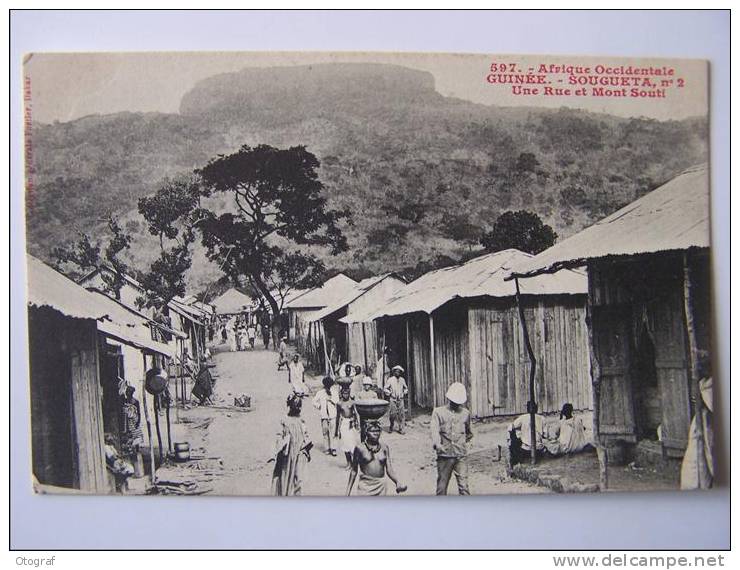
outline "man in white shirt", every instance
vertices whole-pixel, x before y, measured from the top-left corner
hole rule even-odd
[[[305,368],[303,364],[300,360],[300,355],[295,354],[292,361],[288,365],[288,381],[291,385],[294,393],[301,396],[306,396],[310,393],[304,381],[305,372]]]
[[[398,430],[400,434],[404,434],[405,420],[406,412],[404,399],[408,391],[407,385],[405,379],[400,375],[405,371],[401,366],[397,365],[391,369],[392,374],[387,381],[384,388],[384,393],[389,399],[389,418],[390,422],[389,433],[393,433],[394,424],[398,424]]]
[[[450,385],[446,394],[448,405],[435,408],[432,413],[430,428],[433,448],[437,456],[437,495],[446,495],[452,473],[456,475],[459,495],[469,495],[467,455],[468,455],[468,443],[473,437],[471,426],[471,415],[468,409],[463,406],[467,400],[467,392],[465,386],[458,381]]]
[[[532,438],[531,429],[531,417],[530,413],[525,413],[516,418],[509,427],[509,433],[512,435],[510,444],[511,460],[513,464],[530,455]],[[543,439],[544,433],[544,424],[545,418],[538,414],[538,407],[536,403],[532,405],[535,415],[535,448],[538,455],[544,451],[545,447]]]
[[[336,449],[333,447],[332,434],[333,427],[335,423],[337,411],[336,404],[338,400],[338,391],[334,390],[335,385],[332,379],[328,376],[322,379],[323,389],[317,392],[313,400],[313,404],[320,414],[321,426],[325,444],[325,453],[336,456]]]
[[[286,343],[286,338],[284,335],[281,339],[279,346],[279,354],[278,365],[277,369],[281,370],[282,366],[286,365],[290,362],[287,359],[287,355],[288,347]]]

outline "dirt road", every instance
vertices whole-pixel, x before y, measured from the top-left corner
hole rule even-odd
[[[222,469],[210,483],[212,495],[270,495],[272,464],[267,463],[272,453],[276,434],[286,410],[285,400],[290,391],[285,370],[277,371],[277,356],[275,352],[256,349],[248,352],[220,352],[214,355],[217,377],[215,407],[199,407],[180,412],[185,423],[180,426],[202,426],[186,436],[197,445],[202,445],[206,456],[221,458]],[[383,433],[384,440],[389,444],[399,477],[408,485],[408,494],[434,495],[436,483],[436,467],[428,433],[429,415],[422,415],[413,419],[405,435]],[[503,462],[492,461],[492,449],[503,440],[503,424],[474,424],[475,437],[472,443],[470,485],[472,494],[511,493],[542,493],[544,489],[505,477]],[[304,403],[303,416],[315,446],[305,477],[304,495],[340,495],[344,493],[348,477],[344,457],[324,455],[319,416],[308,398]],[[248,413],[233,409],[233,399],[243,393],[252,397],[252,409]],[[320,387],[319,378],[309,378],[307,382],[313,393]],[[449,492],[456,495],[457,491],[453,478]]]

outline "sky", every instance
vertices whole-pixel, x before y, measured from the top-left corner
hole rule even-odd
[[[484,104],[505,106],[572,107],[624,116],[642,116],[662,120],[707,115],[707,63],[701,60],[570,57],[447,54],[319,52],[129,52],[125,53],[38,53],[25,56],[24,74],[31,91],[30,107],[33,120],[42,123],[70,121],[87,115],[129,111],[177,113],[182,96],[201,80],[217,74],[237,71],[247,67],[264,67],[336,62],[359,62],[388,63],[432,72],[438,93]],[[666,98],[543,96],[514,96],[509,85],[487,83],[491,63],[515,64],[523,72],[545,65],[618,66],[668,66],[676,69],[676,78],[682,78],[684,87],[667,90]],[[563,80],[557,87],[567,87],[567,74],[554,76]]]

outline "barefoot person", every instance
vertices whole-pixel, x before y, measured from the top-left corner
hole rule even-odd
[[[363,372],[362,367],[358,365],[354,365],[354,375],[352,381],[351,390],[351,394],[354,398],[358,394],[363,391],[363,379],[365,375]]]
[[[324,438],[325,448],[325,453],[336,457],[336,450],[332,437],[337,414],[337,409],[336,405],[338,400],[333,389],[335,385],[331,377],[327,376],[322,379],[323,389],[317,392],[313,400],[314,407],[319,410],[322,432]]]
[[[353,452],[351,466],[347,488],[347,496],[351,495],[359,470],[359,479],[355,494],[365,496],[381,496],[387,494],[386,474],[395,485],[396,493],[402,493],[406,491],[407,487],[399,481],[392,464],[390,450],[387,444],[380,441],[381,429],[378,421],[368,421],[365,430],[365,441],[357,444]]]
[[[277,369],[281,370],[283,365],[287,367],[289,363],[287,356],[288,347],[286,342],[287,338],[283,335],[280,340],[279,348],[279,352],[278,365]]]
[[[389,400],[389,418],[390,424],[389,429],[389,433],[393,433],[394,424],[398,424],[398,430],[400,434],[404,434],[405,420],[406,416],[405,403],[404,399],[408,392],[407,385],[405,379],[401,376],[404,370],[401,366],[397,365],[392,368],[392,375],[385,384],[384,392]]]
[[[337,411],[335,433],[335,437],[340,440],[340,446],[345,455],[347,462],[347,468],[351,466],[352,458],[352,454],[356,445],[359,441],[358,420],[354,403],[351,397],[350,384],[343,384],[340,390],[340,398],[336,405]]]
[[[292,360],[288,365],[288,381],[291,386],[294,393],[301,396],[307,396],[309,392],[308,388],[305,383],[305,368],[300,359],[300,355],[295,353]]]
[[[450,385],[446,395],[448,405],[435,408],[432,413],[431,428],[432,446],[437,455],[437,495],[446,495],[448,487],[453,471],[457,479],[458,491],[459,495],[469,495],[467,455],[467,444],[473,437],[471,429],[471,414],[463,405],[467,399],[466,387],[461,383],[457,382]]]
[[[302,495],[303,473],[306,463],[310,461],[310,451],[313,446],[303,420],[300,416],[302,407],[302,397],[292,394],[287,399],[288,413],[281,423],[281,429],[277,436],[274,459],[275,463],[272,480],[272,495]]]

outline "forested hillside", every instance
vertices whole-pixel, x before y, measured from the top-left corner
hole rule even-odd
[[[135,209],[138,198],[154,191],[162,178],[190,171],[220,153],[232,152],[244,144],[304,145],[321,160],[320,175],[332,206],[350,209],[353,220],[344,227],[351,251],[325,261],[329,267],[360,277],[388,270],[421,269],[479,248],[478,239],[502,211],[517,209],[535,210],[563,238],[631,201],[690,166],[707,160],[707,126],[703,118],[666,122],[644,119],[627,119],[572,110],[515,109],[481,105],[444,97],[435,91],[433,75],[392,65],[331,64],[301,67],[252,69],[210,78],[195,86],[183,99],[180,114],[132,113],[86,117],[72,122],[34,126],[32,134],[34,177],[27,210],[29,252],[47,260],[52,247],[73,238],[73,228],[96,233],[107,210],[118,213],[136,238],[133,265],[146,261],[148,237]],[[196,263],[190,283],[199,288],[217,275],[217,269]]]

